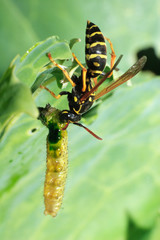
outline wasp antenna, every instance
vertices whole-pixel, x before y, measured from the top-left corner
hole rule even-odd
[[[74,124],[85,129],[87,131],[93,136],[99,140],[104,140],[98,136],[89,129],[88,128],[81,124],[76,122],[77,123],[72,123]]]
[[[66,130],[69,124],[69,122],[67,123],[66,124],[62,129],[62,130]]]

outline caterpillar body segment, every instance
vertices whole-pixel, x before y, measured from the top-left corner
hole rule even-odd
[[[53,217],[55,217],[61,207],[65,186],[67,174],[68,158],[68,153],[67,146],[68,142],[67,131],[62,129],[64,128],[66,124],[60,123],[59,119],[59,115],[60,111],[47,105],[45,109],[40,108],[40,119],[43,123],[49,129],[49,133],[47,137],[47,161],[46,174],[44,188],[44,194],[45,212],[44,210],[45,215],[50,215]]]
[[[48,136],[47,139],[47,165],[45,182],[44,187],[44,192],[45,212],[44,210],[45,215],[50,215],[54,217],[56,216],[61,206],[64,193],[65,186],[67,174],[68,157],[67,146],[67,134],[66,130],[62,131],[61,129],[61,140],[59,140],[57,144],[55,144],[49,141]]]

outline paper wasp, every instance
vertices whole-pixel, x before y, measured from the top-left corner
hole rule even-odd
[[[67,123],[64,129],[66,129],[70,123],[72,123],[84,128],[95,137],[100,140],[103,140],[96,135],[86,127],[79,123],[83,114],[90,109],[93,103],[98,99],[112,90],[130,79],[136,75],[143,67],[147,60],[146,56],[143,56],[122,75],[115,81],[113,81],[110,85],[106,87],[98,93],[96,93],[99,86],[108,78],[113,74],[113,70],[117,67],[122,57],[122,54],[115,63],[116,56],[113,47],[112,43],[109,38],[104,37],[97,25],[87,20],[86,37],[85,56],[86,60],[87,68],[83,66],[77,58],[74,53],[72,53],[73,57],[80,67],[82,68],[81,75],[77,78],[74,74],[71,79],[68,72],[55,62],[50,53],[47,54],[50,61],[57,67],[62,70],[65,76],[72,85],[72,92],[64,91],[60,92],[57,96],[51,91],[46,87],[41,85],[40,87],[49,91],[54,98],[59,99],[63,95],[67,95],[68,98],[69,110],[65,110],[61,111],[60,116],[60,121]],[[98,83],[97,78],[102,75],[106,64],[107,52],[105,40],[109,42],[111,49],[111,56],[110,71],[104,75]]]

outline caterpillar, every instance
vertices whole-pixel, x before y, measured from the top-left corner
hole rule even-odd
[[[39,118],[45,126],[49,129],[49,133],[47,137],[47,163],[45,180],[44,187],[44,198],[45,208],[44,215],[50,215],[53,217],[55,217],[61,207],[64,191],[67,174],[68,156],[68,151],[67,146],[68,140],[67,131],[63,129],[65,125],[64,123],[60,123],[59,119],[59,115],[60,111],[57,109],[51,107],[48,103],[45,108],[39,108],[40,113]]]

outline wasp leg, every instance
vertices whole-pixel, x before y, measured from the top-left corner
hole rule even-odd
[[[82,92],[85,92],[86,90],[86,78],[87,70],[81,63],[77,58],[73,52],[72,54],[75,60],[82,69],[82,81],[83,83]]]
[[[97,83],[97,77],[93,79],[94,81],[95,86]]]
[[[91,90],[87,92],[82,96],[80,100],[81,102],[86,100],[92,93],[96,91],[99,86],[110,76],[111,76],[111,74],[113,71],[117,66],[121,60],[121,59],[123,56],[124,55],[120,55],[120,56],[114,65],[109,72],[107,72],[104,76]],[[96,97],[97,96],[96,94],[95,98],[95,99],[99,99]],[[100,91],[99,95],[101,93]]]
[[[42,85],[40,85],[40,88],[43,89],[47,90],[54,98],[58,99],[62,96],[60,94],[56,96],[54,93],[55,92],[53,92],[49,89],[46,87]]]
[[[104,37],[109,43],[110,44],[111,52],[111,59],[110,68],[112,69],[114,65],[116,57],[112,42],[111,41],[109,38],[105,37]],[[110,76],[109,77],[114,73],[112,72]]]
[[[93,79],[94,81],[95,86],[96,86],[98,82],[97,81],[97,77]],[[97,88],[95,91],[97,91],[99,89]]]
[[[71,83],[72,87],[75,87],[76,84],[73,82],[68,73],[68,72],[59,65],[54,61],[51,55],[51,53],[47,53],[47,55],[50,61],[57,67],[61,70],[70,83]]]
[[[57,96],[53,93],[55,92],[53,92],[49,89],[46,87],[42,85],[40,85],[40,88],[43,89],[47,90],[54,98],[58,99],[63,95],[67,95],[70,93],[66,91],[64,91],[60,92]]]

